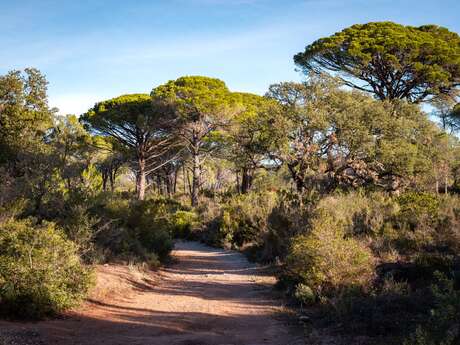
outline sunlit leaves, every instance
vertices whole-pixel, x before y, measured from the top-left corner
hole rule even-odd
[[[419,102],[430,99],[439,94],[450,94],[452,90],[460,85],[460,36],[444,28],[432,25],[419,27],[405,26],[389,22],[373,22],[371,23],[354,25],[329,37],[319,39],[306,47],[305,51],[296,55],[294,59],[297,65],[306,71],[322,72],[326,71],[335,73],[341,76],[348,86],[373,93],[378,99],[406,99],[412,102]]]

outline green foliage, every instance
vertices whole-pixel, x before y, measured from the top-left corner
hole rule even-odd
[[[438,215],[439,209],[439,201],[437,197],[431,194],[427,193],[408,192],[398,197],[397,200],[400,206],[400,210],[399,215],[402,223],[406,223],[413,229],[423,221],[430,223]],[[426,220],[422,220],[421,217],[426,217]]]
[[[62,228],[68,239],[72,241],[76,245],[78,252],[82,259],[87,262],[94,263],[101,259],[96,246],[95,239],[95,233],[99,220],[98,218],[90,215],[87,207],[81,204],[69,202],[66,206],[65,211],[60,216],[61,219],[54,219],[57,221],[59,220],[59,224]]]
[[[286,164],[292,179],[300,193],[308,189],[316,189],[322,192],[329,192],[339,188],[354,188],[363,187],[371,189],[381,188],[398,191],[407,187],[412,180],[431,171],[430,164],[437,150],[428,150],[427,141],[433,141],[439,132],[427,119],[418,107],[402,102],[381,102],[358,92],[348,92],[339,88],[336,81],[316,75],[303,84],[282,83],[270,87],[269,96],[277,100],[283,105],[288,124],[285,134],[289,144],[272,152],[272,157]]]
[[[20,153],[25,151],[29,152],[41,145],[46,132],[52,125],[52,121],[53,111],[48,107],[47,98],[47,82],[44,76],[37,69],[29,68],[23,72],[19,71],[11,71],[5,75],[0,76],[0,164],[8,160],[13,160]]]
[[[149,95],[143,94],[133,94],[131,95],[125,95],[98,103],[80,118],[80,119],[93,133],[111,137],[114,139],[137,160],[137,166],[136,170],[138,199],[142,201],[145,197],[146,179],[146,175],[158,162],[152,159],[160,157],[168,151],[171,137],[171,127],[174,123],[174,119],[172,119],[165,114],[159,112],[157,108],[153,106]]]
[[[424,330],[420,327],[418,327],[416,331],[410,338],[405,340],[403,344],[404,345],[437,345],[438,343],[432,340],[428,332]],[[451,344],[453,345],[449,338],[448,342],[442,342],[441,345],[447,345]]]
[[[248,244],[256,245],[261,245],[267,233],[268,229],[267,219],[276,202],[276,193],[266,192],[268,193],[251,193],[234,197],[230,199],[223,205],[219,221],[218,232],[221,243],[228,246],[241,247]]]
[[[304,284],[301,283],[296,286],[295,294],[294,294],[297,300],[299,301],[304,305],[310,305],[314,304],[316,300],[316,296],[312,289],[308,286]]]
[[[77,117],[73,115],[63,117],[56,117],[54,126],[48,137],[49,142],[52,147],[52,153],[56,160],[56,165],[60,172],[61,177],[65,182],[68,189],[77,188],[81,182],[80,178],[85,170],[89,169],[91,162],[91,156],[96,155],[95,148],[91,147],[92,139],[89,134],[78,121]]]
[[[229,111],[235,102],[234,98],[223,81],[218,79],[200,76],[187,76],[169,82],[154,89],[151,94],[154,103],[170,109],[177,113],[185,122],[196,122],[206,118],[221,117],[213,119],[220,121],[225,119],[225,115],[231,115]]]
[[[152,107],[149,95],[145,94],[133,94],[131,95],[124,95],[98,103],[91,109],[81,117],[81,121],[91,129],[100,134],[112,136],[128,146],[133,147],[137,147],[138,143],[138,138],[136,138],[136,129],[150,132],[149,126],[156,117]]]
[[[421,192],[408,192],[398,196],[374,192],[370,193],[361,191],[357,193],[338,193],[324,197],[310,205],[291,202],[287,219],[294,219],[295,210],[310,220],[305,226],[305,230],[294,236],[280,279],[286,288],[303,304],[322,302],[321,313],[315,316],[323,322],[341,323],[344,332],[380,337],[384,341],[400,341],[407,336],[407,344],[425,344],[455,344],[457,340],[458,306],[458,224],[460,212],[460,199]],[[286,227],[295,227],[295,222],[286,222]],[[313,292],[315,298],[309,299],[309,289]],[[306,298],[309,302],[304,301],[304,289]]]
[[[341,296],[338,296],[328,308],[327,313],[331,321],[337,323],[342,323],[342,332],[361,334],[374,337],[375,341],[379,339],[381,343],[392,343],[399,344],[402,342],[401,337],[408,334],[415,329],[417,323],[422,322],[426,316],[426,314],[432,305],[432,300],[428,291],[412,291],[410,287],[407,283],[396,282],[390,278],[383,281],[382,286],[376,287],[369,293],[364,293],[357,291],[348,291]]]
[[[174,213],[173,218],[173,233],[175,237],[187,239],[191,237],[193,230],[197,225],[198,221],[198,215],[194,212],[182,210],[179,210]]]
[[[393,245],[397,247],[400,252],[407,254],[422,251],[430,251],[434,254],[439,253],[443,253],[443,255],[457,255],[460,253],[458,243],[459,236],[458,225],[460,221],[460,200],[456,197],[443,197],[427,193],[413,192],[408,192],[395,199],[400,209],[387,223],[391,222],[391,226],[394,230],[388,234],[388,239],[392,239]]]
[[[138,202],[130,205],[129,216],[127,217],[126,226],[133,231],[140,244],[149,253],[153,253],[157,254],[160,260],[166,259],[173,247],[173,243],[172,239],[174,224],[174,209],[181,207],[177,203],[171,200],[163,199],[154,199]]]
[[[312,213],[318,201],[318,194],[314,192],[310,194],[306,194],[300,195],[293,192],[282,191],[278,193],[278,199],[276,204],[268,216],[268,233],[264,240],[263,257],[267,261],[272,261],[278,259],[284,260],[289,252],[292,238],[304,232],[310,224]]]
[[[433,308],[430,311],[430,315],[423,326],[418,326],[415,332],[404,341],[404,345],[456,345],[460,340],[460,332],[458,328],[460,320],[460,294],[459,290],[455,289],[453,281],[448,279],[438,272],[436,282],[431,288],[434,300]]]
[[[373,22],[365,24],[357,24],[343,30],[329,37],[319,39],[306,47],[305,51],[296,55],[294,59],[296,64],[308,71],[320,72],[325,71],[339,72],[343,76],[347,85],[370,92],[380,99],[406,99],[411,102],[419,102],[441,93],[448,94],[459,85],[460,75],[460,38],[457,34],[442,27],[431,25],[416,27],[399,25],[391,22]]]
[[[201,181],[201,167],[203,159],[220,148],[222,140],[221,129],[228,124],[235,113],[237,104],[236,98],[228,89],[224,82],[218,79],[199,76],[187,76],[169,82],[154,89],[151,94],[154,105],[164,113],[172,115],[177,121],[176,134],[181,144],[186,147],[191,156],[192,168],[191,205],[195,207],[198,203],[198,197]]]
[[[453,133],[457,132],[460,128],[460,107],[456,103],[456,99],[451,95],[439,97],[431,102],[434,109],[431,114],[438,118],[440,127],[447,132]]]
[[[272,99],[252,94],[244,93],[233,93],[238,101],[240,109],[238,113],[233,119],[225,134],[226,157],[234,163],[237,168],[242,170],[242,178],[241,189],[242,193],[247,193],[252,186],[255,172],[260,168],[268,168],[279,165],[271,160],[270,154],[280,149],[286,144],[286,119],[282,116],[282,112],[278,103]]]
[[[371,251],[362,243],[355,239],[345,236],[346,232],[343,226],[326,213],[318,215],[312,223],[312,228],[307,234],[298,236],[293,239],[291,250],[287,258],[287,270],[295,279],[310,287],[317,296],[326,296],[351,288],[368,288],[374,276],[375,263]]]
[[[131,262],[146,262],[158,260],[162,262],[168,259],[169,254],[173,247],[173,237],[178,226],[176,222],[176,212],[184,210],[178,202],[171,199],[159,198],[140,201],[134,201],[122,198],[117,195],[108,195],[96,202],[91,211],[91,215],[100,219],[101,227],[94,239],[95,245],[98,252],[103,252],[107,260],[119,259]]]
[[[71,242],[67,240],[61,230],[55,227],[54,223],[45,223],[41,225],[35,225],[29,220],[18,221],[9,220],[0,224],[0,310],[6,315],[27,318],[38,318],[48,315],[53,315],[76,305],[82,300],[91,284],[91,272],[81,264],[77,251],[77,247]]]

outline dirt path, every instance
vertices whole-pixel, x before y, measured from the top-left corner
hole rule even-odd
[[[132,288],[121,296],[116,294],[95,300],[66,319],[43,322],[34,325],[34,331],[39,333],[45,344],[74,345],[118,344],[129,345],[280,345],[297,345],[304,344],[299,333],[287,325],[281,314],[281,302],[272,298],[271,287],[274,281],[273,277],[264,274],[262,269],[248,262],[241,254],[229,251],[214,249],[195,242],[178,242],[173,254],[179,262],[159,272],[161,279],[153,279],[131,280],[127,277]]]

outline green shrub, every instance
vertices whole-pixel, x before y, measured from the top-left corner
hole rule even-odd
[[[327,305],[328,309],[328,316],[333,322],[342,324],[343,329],[352,334],[362,334],[372,336],[386,337],[390,335],[393,340],[405,335],[413,331],[418,322],[422,321],[426,311],[430,309],[431,301],[426,291],[415,292],[410,290],[407,284],[396,282],[386,283],[384,288],[363,292],[355,289],[347,290],[341,295],[332,300],[331,306]],[[387,342],[378,342],[384,344]]]
[[[268,232],[264,240],[263,259],[267,261],[272,261],[277,258],[283,260],[287,256],[292,238],[305,230],[309,225],[310,220],[317,203],[317,195],[314,194],[301,196],[296,193],[285,191],[279,192],[277,203],[268,216]]]
[[[404,345],[455,345],[460,343],[460,291],[456,289],[454,281],[446,278],[446,276],[439,272],[435,274],[435,283],[431,286],[432,297],[434,300],[433,306],[430,310],[424,323],[418,326],[416,331],[405,340]]]
[[[405,339],[403,345],[441,345],[433,340],[430,335],[427,331],[420,327],[418,327],[414,334],[412,334],[409,338]],[[454,345],[450,340],[447,342],[443,342],[442,345]]]
[[[438,220],[434,237],[436,242],[436,246],[442,250],[448,250],[451,254],[460,255],[460,198],[457,196],[442,196],[440,199],[439,211],[437,216]]]
[[[95,227],[99,223],[99,219],[90,215],[86,207],[82,205],[71,205],[67,211],[64,214],[60,224],[68,239],[74,242],[77,246],[79,254],[86,262],[95,263],[98,261],[98,253],[94,243]]]
[[[251,193],[237,196],[229,200],[223,207],[219,224],[219,236],[223,244],[227,243],[236,247],[241,247],[247,243],[256,244],[262,242],[264,234],[267,232],[267,224],[268,216],[275,205],[276,201],[276,194],[272,192],[264,193]]]
[[[315,303],[316,298],[315,294],[311,288],[305,284],[299,283],[296,287],[295,292],[295,296],[298,301],[305,305],[311,305]]]
[[[347,233],[354,236],[359,235],[379,236],[382,232],[387,224],[392,221],[399,210],[399,205],[388,195],[384,193],[372,192],[374,193],[353,192],[355,193],[339,194],[333,195],[323,198],[318,204],[317,208],[325,211],[338,222],[344,225]]]
[[[37,318],[61,312],[78,304],[84,297],[91,284],[91,272],[82,265],[78,256],[76,245],[66,239],[62,231],[52,223],[45,223],[39,226],[28,220],[19,221],[9,220],[0,225],[0,310],[7,315],[16,317]]]
[[[193,237],[198,239],[209,245],[219,247],[217,246],[222,246],[222,240],[220,236],[219,230],[220,224],[220,219],[222,212],[222,206],[220,200],[214,199],[208,199],[206,204],[202,203],[198,205],[195,209],[199,223],[193,231]]]
[[[106,260],[119,260],[137,263],[148,262],[154,254],[157,260],[163,261],[167,259],[173,247],[173,237],[176,227],[176,213],[184,209],[179,202],[166,198],[158,198],[141,201],[131,201],[116,194],[111,196],[105,195],[97,199],[91,211],[91,216],[100,220],[96,228],[97,235],[93,236],[97,252],[103,252]]]
[[[161,263],[157,255],[153,253],[152,254],[148,254],[146,257],[145,262],[146,267],[150,270],[156,270],[161,267]]]
[[[241,249],[247,249],[261,245],[268,230],[268,217],[276,203],[277,197],[277,193],[272,191],[254,191],[244,194],[235,194],[233,188],[221,193],[220,193],[213,199],[207,199],[206,204],[202,204],[195,209],[199,222],[196,224],[194,232],[203,241],[211,245],[221,247]]]
[[[358,197],[362,199],[362,206],[352,214],[352,233],[355,235],[359,234],[362,235],[369,235],[375,238],[375,237],[382,236],[383,232],[389,227],[393,227],[392,222],[395,216],[399,211],[399,205],[388,194],[374,192],[367,195]],[[348,200],[343,200],[343,203],[348,205],[352,204],[356,204],[357,197],[353,197]]]
[[[417,271],[417,276],[431,282],[434,278],[436,273],[441,273],[449,276],[453,270],[456,260],[455,256],[444,253],[428,252],[421,252],[414,256],[413,262],[414,262]]]
[[[191,237],[192,231],[196,226],[198,222],[198,217],[196,213],[189,211],[179,210],[174,213],[173,218],[173,227],[174,237],[187,239]]]
[[[137,229],[138,238],[142,246],[146,249],[148,254],[153,253],[157,255],[159,259],[163,261],[168,258],[169,255],[174,246],[171,234],[167,229],[161,228],[156,227],[153,223],[151,227],[143,227]]]
[[[108,218],[113,219],[122,219],[126,217],[129,213],[130,203],[129,199],[120,198],[115,196],[116,197],[109,198],[101,202],[102,203],[96,206],[100,208],[94,213],[98,214],[98,213]]]
[[[317,296],[328,296],[353,287],[364,288],[368,287],[374,276],[374,259],[370,250],[358,240],[350,237],[345,237],[345,228],[326,213],[322,213],[313,220],[311,230],[305,235],[299,235],[293,239],[291,249],[286,261],[288,272],[296,277],[298,281],[312,288]]]
[[[131,229],[138,228],[147,227],[151,226],[152,222],[155,222],[157,227],[165,228],[168,231],[172,231],[173,223],[173,215],[177,210],[181,209],[181,205],[177,202],[171,199],[161,198],[152,199],[141,201],[136,201],[130,204],[129,213],[127,220],[127,224]]]
[[[127,227],[134,233],[136,238],[147,253],[154,253],[158,256],[160,260],[165,260],[173,248],[173,242],[172,237],[174,229],[174,214],[179,207],[180,209],[180,204],[170,199],[152,199],[144,201],[138,201],[130,205],[130,212],[126,222]]]
[[[407,192],[396,199],[400,206],[400,210],[394,218],[394,222],[393,226],[397,231],[396,236],[393,236],[393,243],[402,254],[407,255],[414,255],[423,251],[430,252],[438,252],[442,254],[460,255],[460,199],[456,196],[439,196],[427,193]]]
[[[411,229],[424,226],[430,227],[436,219],[436,217],[439,211],[440,204],[438,198],[434,195],[428,193],[418,192],[407,192],[397,198],[397,200],[400,206],[400,211],[398,215],[398,219],[400,227],[403,228],[407,226]]]
[[[439,196],[426,193],[408,192],[396,198],[380,192],[365,193],[334,194],[324,197],[310,211],[300,211],[303,207],[294,205],[293,209],[310,218],[305,229],[293,237],[282,278],[286,287],[291,290],[298,300],[305,304],[303,297],[309,298],[309,287],[317,300],[324,301],[317,316],[342,325],[343,329],[352,334],[363,334],[385,338],[391,333],[390,340],[400,343],[407,337],[406,344],[450,345],[460,343],[458,323],[460,314],[459,281],[460,198],[453,196]],[[437,283],[430,288],[439,273],[446,277],[443,284]],[[293,222],[284,222],[288,226],[292,226]],[[374,265],[378,263],[378,270]]]

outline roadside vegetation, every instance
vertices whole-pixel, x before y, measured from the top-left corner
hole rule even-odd
[[[176,238],[199,240],[211,245],[244,251],[254,261],[274,264],[278,273],[278,287],[308,317],[312,344],[321,332],[333,333],[350,342],[353,337],[365,337],[370,344],[443,345],[460,343],[460,158],[458,96],[460,81],[460,36],[438,26],[409,27],[387,22],[356,25],[310,44],[293,59],[305,75],[304,83],[282,82],[271,85],[264,96],[230,91],[222,80],[199,76],[187,76],[165,83],[144,94],[124,95],[97,103],[86,114],[62,116],[48,106],[46,78],[37,70],[13,71],[0,77],[0,310],[5,317],[39,318],[59,313],[82,302],[94,279],[91,266],[108,262],[132,263],[154,270],[167,262]]]

